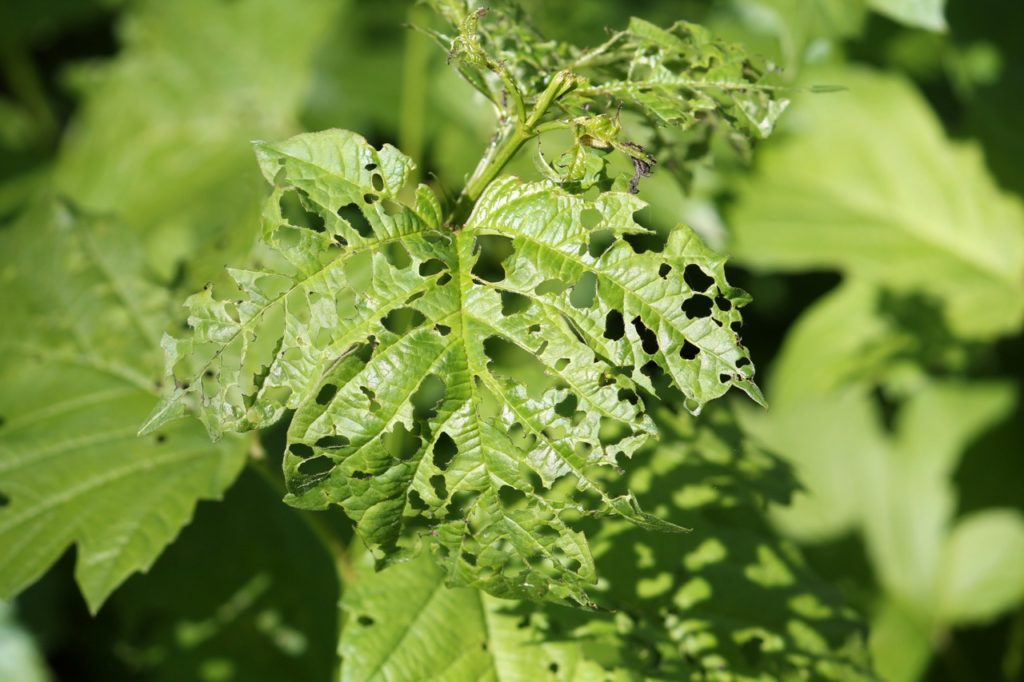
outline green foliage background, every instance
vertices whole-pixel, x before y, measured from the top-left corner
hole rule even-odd
[[[594,524],[594,558],[607,582],[594,597],[610,611],[597,614],[503,602],[473,589],[445,589],[432,563],[420,560],[375,575],[357,551],[338,567],[329,550],[352,535],[344,516],[323,513],[317,521],[278,502],[283,428],[210,444],[197,422],[177,422],[140,440],[134,433],[161,393],[160,333],[182,327],[186,295],[223,277],[222,267],[267,256],[253,246],[264,188],[249,142],[338,126],[399,147],[440,194],[457,192],[492,134],[493,116],[425,37],[401,28],[428,15],[407,2],[52,0],[5,3],[0,10],[0,581],[0,679],[332,679],[342,653],[342,679],[782,679],[796,674],[900,680],[1024,680],[1024,344],[1024,164],[1019,112],[1024,103],[1024,8],[1011,0],[753,0],[523,3],[542,32],[586,46],[635,15],[664,26],[679,18],[695,21],[777,62],[794,99],[775,135],[748,155],[714,140],[689,146],[685,174],[663,167],[640,185],[645,225],[664,232],[682,219],[729,259],[729,281],[753,294],[742,329],[771,408],[767,412],[736,397],[695,422],[667,411],[655,417],[665,437],[630,467],[626,482],[648,511],[695,530],[693,536],[653,536],[621,522]],[[511,170],[536,178],[529,153]],[[408,623],[408,603],[431,597]]]

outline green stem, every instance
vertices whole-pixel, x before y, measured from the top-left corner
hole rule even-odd
[[[562,71],[555,75],[540,96],[525,120],[518,120],[489,150],[483,158],[464,188],[453,210],[450,222],[457,226],[466,220],[476,202],[486,188],[498,175],[526,142],[547,129],[540,122],[556,100],[576,87],[580,80],[569,71]]]
[[[417,31],[410,30],[407,35],[403,68],[403,79],[401,97],[401,107],[398,136],[400,148],[417,162],[418,166],[410,180],[414,183],[420,179],[415,176],[423,162],[424,146],[424,128],[428,78],[427,73],[431,55],[430,44],[425,35]],[[409,9],[409,26],[416,26],[423,9],[417,4]]]
[[[52,108],[44,86],[30,55],[20,44],[10,44],[2,47],[2,60],[3,70],[11,90],[35,117],[40,126],[40,130],[49,138],[55,135],[58,125],[56,116]]]
[[[296,510],[311,531],[332,556],[337,575],[342,585],[353,585],[358,578],[344,543],[317,512],[303,510]],[[278,494],[283,498],[287,492],[281,479],[268,466],[266,457],[258,440],[254,439],[247,464]]]

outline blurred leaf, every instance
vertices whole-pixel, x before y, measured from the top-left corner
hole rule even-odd
[[[341,682],[416,682],[420,680],[530,682],[539,680],[580,681],[603,679],[604,669],[582,658],[580,647],[572,642],[545,643],[527,617],[513,610],[514,602],[498,599],[472,588],[446,588],[444,572],[425,556],[375,574],[368,570],[343,597],[342,608],[347,617],[342,633],[339,651],[342,659]]]
[[[329,680],[336,674],[337,613],[338,581],[329,552],[294,510],[280,504],[278,491],[267,486],[252,469],[247,469],[219,504],[200,504],[195,522],[186,528],[148,575],[132,577],[110,600],[95,627],[111,627],[118,645],[113,654],[139,679],[165,681],[225,679],[216,672],[236,680]]]
[[[1024,576],[1021,571],[1024,561],[1024,516],[1015,511],[993,510],[972,514],[959,522],[946,541],[942,559],[943,571],[939,609],[944,620],[956,622],[969,622],[990,619],[1017,603],[1024,595]]]
[[[73,80],[83,97],[80,111],[71,125],[59,157],[55,178],[59,189],[88,210],[117,214],[130,228],[159,241],[149,259],[167,282],[171,280],[181,259],[196,287],[225,262],[226,254],[247,250],[253,233],[244,227],[255,222],[262,185],[251,161],[249,141],[258,137],[283,137],[298,129],[296,118],[310,86],[312,56],[331,24],[339,4],[326,0],[281,3],[270,0],[180,0],[173,2],[146,0],[131,4],[120,22],[121,52],[109,62],[78,67]]]
[[[744,44],[749,49],[773,58],[784,68],[783,77],[793,80],[805,64],[819,62],[835,54],[837,45],[844,39],[856,36],[862,30],[867,13],[864,0],[729,0],[713,3],[708,25],[717,33]]]
[[[79,550],[76,576],[91,610],[96,611],[110,592],[135,571],[146,570],[189,519],[197,499],[218,498],[236,476],[245,458],[240,441],[232,439],[213,446],[197,426],[180,423],[142,440],[134,432],[154,403],[159,365],[157,338],[167,321],[170,302],[167,293],[144,280],[139,246],[119,225],[77,217],[65,206],[46,203],[26,213],[16,225],[0,233],[0,276],[3,280],[5,324],[0,329],[0,376],[5,389],[0,395],[0,540],[0,596],[10,596],[34,581],[74,542]]]
[[[926,671],[932,656],[932,638],[933,634],[928,626],[923,624],[901,607],[897,598],[883,598],[871,623],[871,651],[878,671],[882,678],[891,682],[908,682],[920,680]]]
[[[948,28],[944,15],[946,0],[867,0],[873,9],[895,20],[910,26],[939,32],[944,31]]]
[[[401,534],[429,522],[432,542],[454,585],[476,585],[497,595],[586,602],[585,587],[595,579],[585,539],[562,519],[579,506],[579,494],[562,501],[543,494],[555,481],[572,475],[600,509],[658,530],[681,531],[642,512],[631,495],[609,498],[597,477],[601,468],[618,468],[653,432],[635,390],[653,387],[643,368],[659,367],[696,411],[734,386],[759,399],[749,359],[735,336],[746,294],[726,284],[723,259],[706,248],[689,228],[678,226],[660,252],[638,252],[626,237],[648,233],[631,218],[644,204],[628,194],[608,192],[589,202],[547,183],[527,183],[508,175],[492,182],[458,231],[443,226],[437,198],[423,184],[403,203],[412,161],[387,144],[378,151],[353,132],[334,130],[256,146],[263,172],[277,187],[266,206],[264,242],[276,265],[260,270],[230,270],[238,291],[218,300],[208,288],[188,301],[194,337],[164,340],[173,389],[145,427],[149,431],[193,406],[212,434],[261,428],[295,408],[285,466],[291,504],[316,510],[339,503],[357,523],[360,536],[381,560],[394,557]],[[487,240],[502,240],[511,250],[500,261],[501,276],[488,278],[478,267]],[[608,238],[598,255],[589,241],[595,233]],[[601,441],[607,426],[623,431],[613,442]],[[504,366],[496,350],[505,347],[515,360]],[[532,369],[539,382],[519,374]]]
[[[6,602],[0,602],[0,682],[47,682],[52,679],[50,672],[33,639],[18,621],[14,608]]]
[[[757,175],[741,187],[740,200],[731,215],[736,256],[751,267],[790,271],[835,268],[898,292],[917,292],[939,300],[950,331],[965,339],[984,339],[1019,330],[1024,312],[1024,212],[1019,201],[1002,193],[992,182],[975,147],[949,143],[924,101],[905,83],[891,76],[853,70],[815,75],[814,80],[844,84],[850,92],[805,97],[793,108],[793,135],[763,150]]]

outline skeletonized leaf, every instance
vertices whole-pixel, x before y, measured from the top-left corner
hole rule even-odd
[[[374,148],[354,133],[334,130],[256,146],[264,174],[276,186],[266,208],[264,237],[269,256],[262,270],[230,270],[237,289],[217,299],[209,289],[189,299],[191,338],[164,340],[175,389],[145,427],[150,430],[193,405],[212,434],[264,427],[294,408],[285,468],[290,503],[313,510],[341,504],[378,558],[396,557],[402,536],[422,528],[454,584],[478,586],[499,595],[588,602],[583,588],[596,579],[586,540],[566,521],[569,513],[616,513],[646,528],[681,530],[641,511],[632,495],[609,496],[601,479],[622,464],[655,431],[637,391],[653,391],[652,375],[680,390],[693,412],[736,385],[760,401],[750,360],[735,334],[746,295],[725,282],[722,259],[709,251],[689,228],[679,226],[660,250],[643,250],[629,239],[648,234],[632,217],[644,204],[627,193],[605,193],[590,201],[546,183],[529,183],[508,176],[491,183],[465,225],[453,230],[443,225],[439,204],[428,188],[402,192],[413,163],[392,147]]]

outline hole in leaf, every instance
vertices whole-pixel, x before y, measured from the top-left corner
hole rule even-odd
[[[338,216],[343,220],[363,238],[371,238],[374,234],[372,227],[358,207],[354,203],[340,207],[337,212]]]
[[[441,336],[447,336],[451,331],[451,327],[441,324],[436,324],[434,328]]]
[[[730,375],[725,373],[720,373],[718,378],[720,382],[724,384],[730,382],[734,378]]]
[[[366,397],[369,403],[368,408],[371,412],[375,412],[380,409],[380,404],[375,399],[375,392],[365,386],[360,386],[360,390]]]
[[[315,400],[320,405],[327,405],[334,398],[339,388],[333,384],[325,384],[320,390]]]
[[[636,233],[623,235],[623,239],[628,243],[635,253],[640,254],[650,251],[653,252],[662,252],[666,243],[666,238],[653,231],[648,231],[643,233]]]
[[[625,329],[624,324],[624,319],[622,313],[617,310],[612,310],[606,315],[604,337],[616,341],[623,338]]]
[[[580,276],[579,280],[573,288],[569,298],[570,302],[576,309],[591,308],[594,304],[597,292],[597,277],[593,272],[587,271]]]
[[[437,279],[436,283],[438,286],[442,286],[448,283],[452,278],[450,274],[446,272]]]
[[[288,448],[291,453],[301,458],[306,459],[313,456],[315,452],[311,446],[301,443],[293,443]]]
[[[376,170],[378,166],[377,165],[376,163],[370,162],[365,165],[364,168],[367,171],[371,171]]]
[[[416,490],[411,490],[407,497],[410,507],[418,511],[424,511],[429,508],[422,498]]]
[[[372,474],[364,471],[356,470],[351,473],[351,477],[358,480],[367,480],[372,478]]]
[[[529,309],[531,302],[528,297],[515,292],[503,290],[500,294],[502,302],[502,315],[508,316],[523,312]]]
[[[316,447],[329,449],[334,448],[340,448],[348,445],[350,441],[348,438],[342,435],[331,435],[322,437],[316,441]]]
[[[299,190],[292,190],[282,194],[279,204],[282,216],[291,224],[318,232],[322,232],[326,229],[323,217],[314,211],[307,208],[311,203],[307,195]]]
[[[416,391],[411,397],[410,401],[414,408],[413,419],[418,420],[432,419],[437,413],[437,409],[446,395],[446,383],[437,375],[432,373],[424,377]]]
[[[558,673],[559,669],[559,666],[557,662],[551,662],[548,667],[549,671],[554,674]]]
[[[659,268],[659,275],[663,280],[670,274],[672,270],[672,266],[666,263],[662,263]]]
[[[361,615],[357,618],[357,622],[361,625],[366,627],[371,626],[375,624],[375,620],[371,617],[367,615]]]
[[[407,460],[418,452],[422,444],[421,440],[414,432],[410,431],[402,424],[398,422],[391,431],[383,436],[383,441],[386,449],[391,456],[400,460]]]
[[[505,508],[510,507],[526,499],[526,496],[524,492],[510,486],[505,485],[500,487],[498,492],[500,501]]]
[[[735,364],[736,368],[741,368],[746,366],[751,365],[750,359],[743,357],[738,360]]]
[[[405,334],[421,325],[426,319],[422,312],[413,308],[405,307],[399,307],[389,312],[385,317],[381,319],[381,323],[387,330],[400,335]]]
[[[382,250],[386,260],[394,267],[398,269],[406,269],[411,263],[411,258],[405,247],[400,242],[392,242],[385,245]]]
[[[443,500],[447,498],[447,492],[445,478],[443,475],[438,474],[431,477],[429,481],[433,489],[435,494],[439,499]]]
[[[597,258],[604,254],[612,245],[615,240],[615,236],[612,230],[597,230],[590,234],[588,245],[588,252],[592,257]]]
[[[298,468],[299,472],[309,475],[315,475],[327,473],[333,469],[335,465],[334,461],[329,457],[321,455],[310,459],[307,459],[300,463]]]
[[[371,183],[374,189],[379,192],[383,190],[385,185],[382,176],[378,173],[374,173],[371,177]]]
[[[453,494],[452,498],[449,504],[449,517],[461,519],[465,518],[471,506],[479,496],[479,493],[471,491],[460,491]]]
[[[597,226],[603,219],[601,212],[594,208],[590,207],[583,210],[580,216],[580,219],[584,227],[591,230]]]
[[[639,400],[638,396],[633,390],[625,388],[618,389],[617,398],[620,401],[625,401],[634,405],[638,404]]]
[[[555,412],[560,416],[568,418],[572,417],[575,413],[579,402],[577,396],[574,394],[570,393],[561,401],[555,406]]]
[[[421,276],[427,277],[441,272],[447,269],[447,267],[440,259],[429,259],[419,265],[418,271]]]
[[[502,264],[514,251],[511,238],[497,235],[482,235],[476,238],[475,250],[478,254],[478,258],[471,271],[474,276],[490,282],[497,282],[506,278],[505,270]]]
[[[555,370],[560,372],[566,368],[570,363],[570,358],[560,358],[554,365]]]
[[[713,307],[713,302],[711,298],[702,294],[694,294],[684,301],[681,306],[682,311],[690,318],[705,318],[711,315]]]
[[[658,352],[659,346],[656,335],[644,324],[639,316],[633,319],[632,323],[636,331],[642,342],[642,347],[645,352],[652,355]]]
[[[548,279],[535,286],[535,292],[537,295],[556,294],[564,293],[571,285],[559,279]]]
[[[379,200],[378,195],[368,193],[363,195],[363,201],[368,204],[372,204]]]
[[[484,350],[491,362],[488,367],[493,372],[504,376],[523,385],[531,396],[538,398],[551,383],[544,366],[538,359],[536,355],[527,351],[505,339],[497,336],[490,336],[484,342]]]
[[[458,451],[458,449],[454,441],[447,432],[442,432],[437,439],[433,447],[432,458],[435,465],[440,469],[445,469]]]
[[[680,357],[686,360],[693,360],[700,354],[700,348],[686,339],[680,351]]]
[[[691,263],[684,270],[684,280],[691,289],[696,292],[704,292],[714,284],[714,279],[708,275],[701,267],[695,264]]]
[[[723,311],[728,311],[732,309],[732,302],[724,296],[720,295],[715,297],[715,302],[718,308]]]

